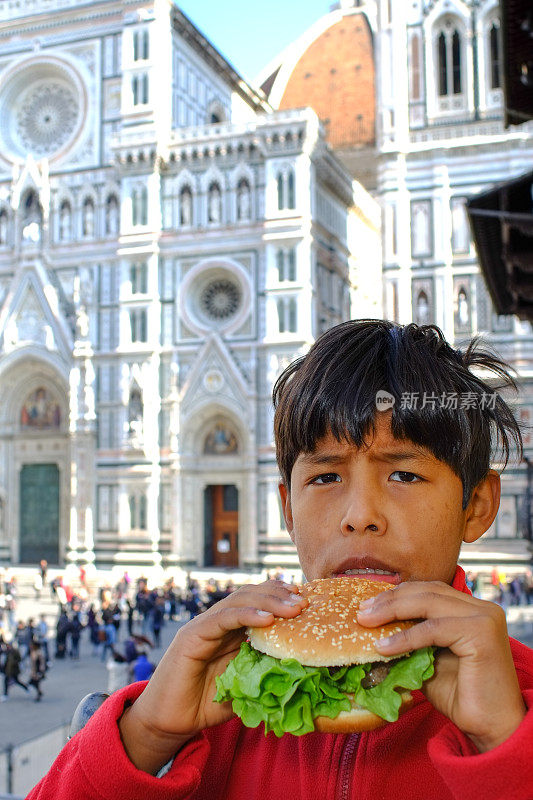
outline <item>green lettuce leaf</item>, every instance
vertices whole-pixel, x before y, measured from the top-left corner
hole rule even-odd
[[[229,662],[224,673],[216,678],[217,693],[214,700],[220,702],[232,701],[233,710],[247,727],[256,727],[264,722],[265,734],[272,730],[279,738],[285,733],[300,735],[314,731],[314,718],[318,716],[336,717],[342,710],[349,711],[351,704],[347,694],[354,695],[357,703],[390,722],[397,720],[401,698],[396,688],[413,690],[421,687],[423,682],[433,674],[433,648],[425,648],[399,660],[394,664],[384,681],[375,687],[364,689],[361,682],[371,665],[354,665],[334,670],[324,667],[304,666],[294,659],[277,659],[257,651],[245,641],[236,657]]]

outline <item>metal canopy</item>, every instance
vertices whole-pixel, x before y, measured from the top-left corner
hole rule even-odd
[[[533,321],[533,171],[514,180],[501,184],[484,193],[471,198],[466,205],[482,271],[495,308],[498,314],[515,314],[524,320]]]

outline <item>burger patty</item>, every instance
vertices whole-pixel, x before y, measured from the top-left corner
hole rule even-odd
[[[389,673],[392,666],[397,660],[386,662],[377,662],[373,663],[371,668],[361,682],[361,686],[366,689],[374,687],[383,682]]]
[[[376,686],[383,682],[389,673],[393,665],[401,659],[393,659],[387,662],[373,662],[369,671],[361,681],[361,686],[365,689],[371,688]],[[344,667],[340,666],[336,667],[329,667],[330,674],[333,675]]]

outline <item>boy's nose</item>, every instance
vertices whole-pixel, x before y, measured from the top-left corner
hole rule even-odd
[[[387,524],[384,515],[372,504],[356,501],[347,508],[341,523],[341,531],[343,535],[362,534],[383,535],[386,531]]]

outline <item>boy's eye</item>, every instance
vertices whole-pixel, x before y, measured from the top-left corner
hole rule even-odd
[[[396,482],[401,482],[408,483],[419,482],[422,480],[419,476],[414,473],[406,471],[395,471],[390,475],[390,479]],[[399,476],[396,478],[393,476]]]
[[[314,478],[311,482],[320,485],[340,481],[340,476],[336,473],[325,473]]]

